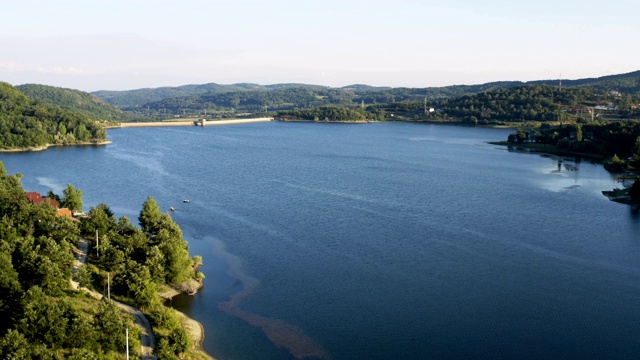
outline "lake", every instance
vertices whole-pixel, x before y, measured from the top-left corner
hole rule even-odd
[[[506,139],[511,130],[416,124],[330,124],[273,122],[269,123],[208,127],[109,129],[110,146],[55,148],[42,152],[0,154],[8,173],[22,172],[25,190],[61,193],[68,182],[84,191],[85,210],[106,201],[117,216],[128,216],[135,224],[142,204],[149,194],[170,214],[181,227],[193,255],[203,255],[206,286],[196,296],[175,298],[172,304],[202,323],[206,329],[205,350],[219,359],[283,359],[306,358],[353,359],[489,359],[537,358],[630,359],[640,353],[640,214],[629,207],[608,201],[600,192],[620,185],[600,166],[589,161],[532,154],[486,143]]]

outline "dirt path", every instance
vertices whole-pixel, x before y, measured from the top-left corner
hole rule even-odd
[[[153,354],[155,346],[155,338],[151,327],[147,319],[140,310],[131,306],[115,301],[114,303],[134,318],[136,325],[140,328],[141,334],[141,352],[143,360],[154,360],[157,358]],[[76,248],[74,248],[74,254],[76,258],[73,270],[74,274],[79,268],[79,267],[85,264],[88,250],[88,242],[85,238],[80,238]],[[84,288],[80,289],[87,292],[93,297],[97,299],[102,299],[103,295],[94,291]],[[71,280],[72,287],[77,290],[79,289],[79,284],[73,280]]]

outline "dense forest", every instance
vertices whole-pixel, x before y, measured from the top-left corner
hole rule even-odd
[[[484,111],[477,112],[477,103],[471,109],[469,101],[478,101],[483,104],[484,99],[468,98],[478,94],[500,92],[515,88],[526,89],[526,85],[534,85],[533,89],[544,89],[544,85],[559,89],[560,79],[527,82],[505,81],[474,85],[454,85],[441,87],[409,88],[376,87],[359,84],[336,88],[316,85],[294,84],[261,85],[245,83],[229,85],[209,84],[124,91],[99,91],[94,94],[115,105],[144,117],[159,119],[180,116],[206,116],[215,118],[236,117],[278,116],[279,112],[333,106],[348,108],[366,106],[373,119],[391,118],[390,114],[395,114],[394,119],[414,120],[479,122],[498,123],[509,117],[509,121],[548,121],[557,110],[557,106],[569,106],[568,99],[554,98],[552,94],[529,94],[536,103],[531,105],[536,109],[511,109],[503,104],[484,104]],[[631,73],[576,80],[562,80],[562,89],[591,92],[595,96],[606,95],[612,92],[617,94],[615,99],[596,98],[589,99],[586,104],[607,105],[613,101],[625,105],[614,115],[620,117],[640,117],[631,107],[640,92],[640,71]],[[425,102],[439,112],[429,114],[424,111]],[[444,112],[448,116],[436,116]]]
[[[0,82],[0,148],[6,149],[17,148],[39,147],[49,144],[76,144],[106,141],[106,132],[104,127],[84,115],[30,99],[18,90],[7,83]]]
[[[573,80],[562,80],[563,87],[585,87],[597,91],[602,91],[606,92],[611,91],[616,91],[627,94],[636,94],[640,92],[640,71],[636,71],[630,73],[611,75],[595,78],[588,78]],[[527,84],[536,85],[559,85],[559,80],[543,80],[526,82]]]
[[[440,111],[446,116],[450,116],[471,123],[532,122],[565,122],[586,121],[597,118],[604,117],[615,119],[622,118],[635,118],[640,116],[636,105],[640,102],[639,94],[631,95],[625,95],[615,92],[600,91],[584,87],[568,88],[546,85],[527,85],[510,89],[487,92],[444,101],[440,105]]]
[[[324,106],[326,107],[320,107],[308,109],[304,109],[284,111],[279,112],[276,119],[281,120],[299,120],[322,121],[341,121],[345,122],[360,121],[371,119],[371,114],[356,108],[354,109],[339,107]]]
[[[34,204],[28,201],[20,181],[21,175],[9,175],[0,161],[0,294],[0,359],[122,359],[125,348],[125,327],[130,330],[129,344],[134,354],[140,347],[140,334],[129,315],[125,315],[112,301],[95,299],[82,291],[72,290],[70,280],[72,276],[81,286],[102,292],[109,274],[111,281],[111,295],[144,309],[155,327],[157,343],[156,354],[160,359],[175,359],[187,350],[189,341],[175,314],[161,305],[156,293],[157,287],[180,282],[196,275],[194,270],[200,261],[199,257],[191,259],[179,228],[167,214],[162,214],[151,196],[144,204],[139,218],[141,229],[124,216],[117,220],[105,203],[92,208],[87,217],[80,220],[56,216],[56,210],[46,202]],[[80,236],[95,239],[96,229],[99,233],[99,247],[95,240],[91,241],[92,249],[88,264],[73,272],[74,257],[73,252]],[[75,205],[82,193],[70,186],[61,202]]]
[[[325,86],[301,84],[285,84],[263,85],[244,83],[225,85],[215,83],[123,91],[99,91],[89,94],[80,91],[28,84],[19,87],[33,100],[58,106],[71,111],[83,113],[93,119],[122,122],[137,121],[164,120],[184,117],[233,118],[272,116],[290,116],[285,112],[308,110],[305,118],[317,108],[339,107],[367,113],[366,118],[380,121],[387,120],[457,122],[476,124],[499,124],[507,122],[538,121],[574,121],[583,116],[589,107],[600,107],[606,111],[599,111],[612,119],[640,118],[637,105],[640,100],[640,71],[631,73],[589,79],[563,80],[561,88],[559,79],[524,82],[506,81],[474,85],[454,85],[441,87],[413,88],[376,87],[358,84],[337,88]]]
[[[109,103],[95,95],[77,90],[43,85],[31,84],[25,84],[15,87],[20,91],[26,95],[29,99],[48,104],[57,106],[63,109],[82,114],[94,120],[122,122],[133,121],[142,121],[147,119],[145,117],[124,111],[118,107]]]

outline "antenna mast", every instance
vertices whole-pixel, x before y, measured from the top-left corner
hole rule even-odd
[[[560,73],[559,80],[559,89],[562,90],[562,76]]]

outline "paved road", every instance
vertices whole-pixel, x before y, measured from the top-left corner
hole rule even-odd
[[[113,300],[115,304],[133,317],[141,332],[141,352],[143,360],[154,360],[157,358],[153,354],[155,346],[155,338],[151,327],[147,319],[139,309]],[[85,264],[88,250],[88,243],[86,239],[80,238],[77,246],[74,250],[76,259],[73,271],[75,273],[79,267]],[[85,288],[80,289],[85,291],[95,298],[102,299],[103,295]],[[79,288],[79,284],[71,279],[72,287],[77,290]]]

